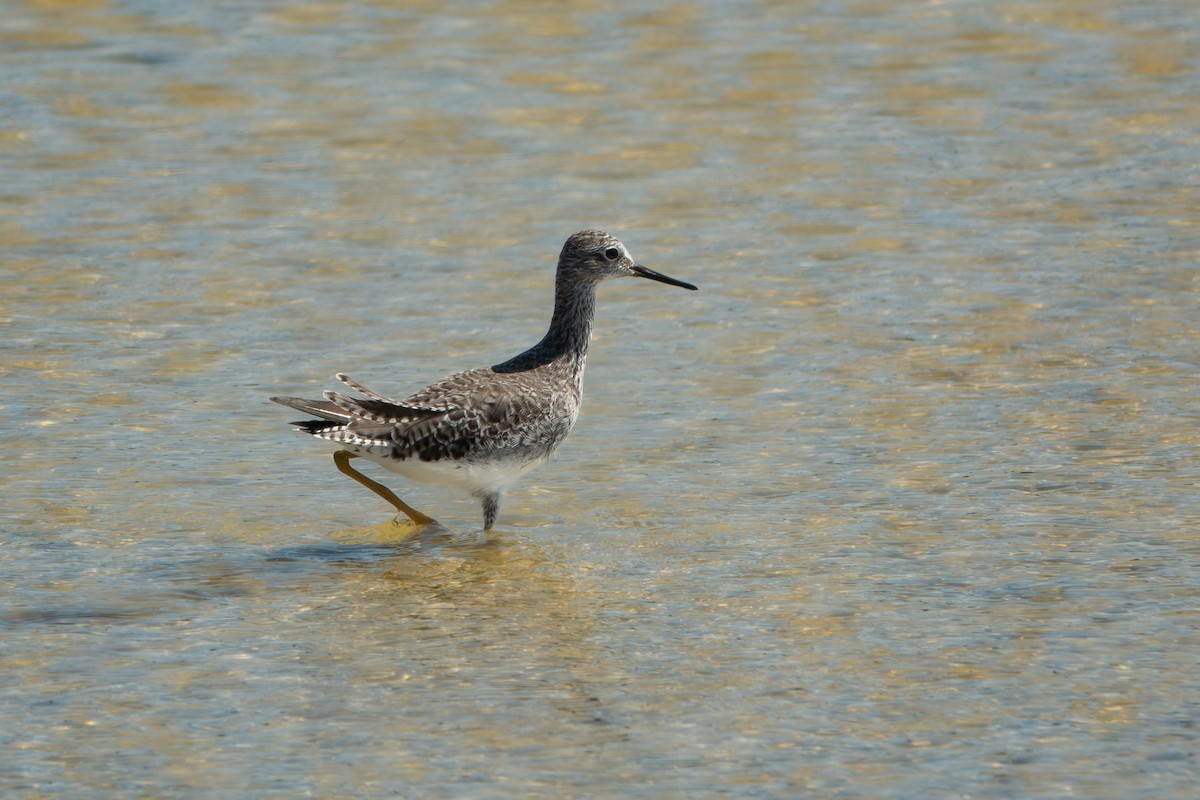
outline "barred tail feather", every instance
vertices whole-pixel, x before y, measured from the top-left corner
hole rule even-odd
[[[331,402],[293,397],[276,396],[270,398],[271,401],[321,418],[321,419],[344,424],[350,421],[351,415]]]
[[[398,405],[397,401],[379,394],[371,390],[359,383],[353,380],[344,373],[337,373],[335,376],[341,383],[357,391],[368,398],[395,405]]]

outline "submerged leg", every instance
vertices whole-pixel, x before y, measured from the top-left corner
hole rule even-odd
[[[483,505],[484,523],[484,531],[491,531],[499,511],[501,495],[497,493],[478,495]]]
[[[435,523],[434,519],[418,511],[407,504],[387,487],[367,477],[350,466],[349,460],[358,456],[345,450],[339,450],[334,453],[333,457],[338,470],[370,490],[391,504],[400,512],[404,514],[416,525],[425,525]]]

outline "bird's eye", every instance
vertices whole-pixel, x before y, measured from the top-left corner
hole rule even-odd
[[[604,251],[604,256],[607,260],[612,261],[619,259],[620,253],[617,248],[609,248]]]

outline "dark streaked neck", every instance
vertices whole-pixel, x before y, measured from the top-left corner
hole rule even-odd
[[[571,280],[560,272],[556,278],[554,310],[550,326],[540,345],[554,351],[557,357],[563,355],[574,355],[582,359],[587,353],[593,324],[596,298],[595,284]]]
[[[595,284],[570,279],[560,271],[556,278],[555,302],[553,314],[548,331],[538,344],[512,359],[494,367],[498,371],[517,371],[530,369],[564,359],[572,361],[581,366],[586,357],[593,325],[596,295]]]

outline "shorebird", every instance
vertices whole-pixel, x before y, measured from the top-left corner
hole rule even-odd
[[[584,230],[568,238],[558,259],[553,313],[547,334],[527,351],[494,366],[454,374],[398,401],[384,396],[339,373],[336,379],[366,399],[326,390],[323,401],[281,396],[270,399],[318,418],[291,423],[297,429],[338,446],[333,456],[337,469],[383,498],[419,526],[435,520],[408,505],[389,489],[352,468],[348,461],[361,456],[411,480],[463,489],[482,502],[485,531],[493,528],[504,493],[528,472],[548,460],[567,437],[577,418],[582,397],[584,369],[593,323],[597,284],[610,277],[642,277],[695,291],[697,287],[635,263],[622,242],[601,230]]]

